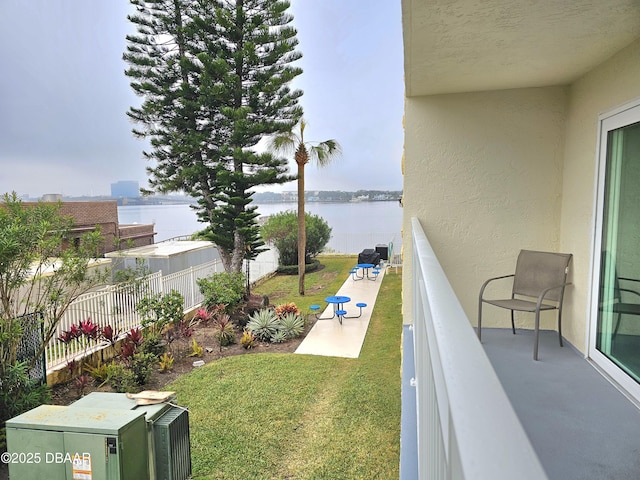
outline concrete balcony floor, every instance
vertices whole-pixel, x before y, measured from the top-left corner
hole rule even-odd
[[[482,329],[482,343],[489,358],[543,466],[551,480],[600,480],[604,479],[623,480],[640,478],[640,410],[595,369],[579,352],[566,342],[563,348],[559,346],[557,332],[545,331],[540,333],[539,361],[533,361],[533,331],[519,329],[514,336],[510,329]]]

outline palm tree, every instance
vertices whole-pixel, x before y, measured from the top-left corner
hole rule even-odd
[[[321,142],[314,142],[306,141],[304,135],[308,123],[302,118],[299,123],[298,132],[291,131],[272,138],[270,145],[271,150],[284,154],[294,153],[294,158],[297,166],[298,216],[298,261],[299,291],[300,295],[304,295],[304,288],[306,241],[305,210],[304,201],[305,183],[304,166],[311,161],[321,167],[325,166],[341,155],[342,151],[341,147],[337,141],[332,139]]]

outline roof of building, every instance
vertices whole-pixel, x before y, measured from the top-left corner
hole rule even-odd
[[[214,243],[207,241],[167,241],[149,245],[125,250],[110,252],[105,254],[106,257],[114,258],[121,257],[132,257],[136,258],[140,257],[151,258],[166,258],[179,254],[199,250],[211,248],[215,248]]]

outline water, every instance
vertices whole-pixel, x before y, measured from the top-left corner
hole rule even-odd
[[[332,229],[332,236],[327,248],[342,253],[358,253],[367,248],[374,248],[379,244],[393,244],[393,250],[398,254],[402,242],[401,235],[402,209],[396,201],[382,202],[322,203],[306,203],[305,208],[308,213],[322,217]],[[124,224],[155,224],[156,242],[179,236],[189,235],[204,228],[204,225],[198,222],[194,211],[187,205],[148,205],[144,206],[118,206],[119,223]],[[296,211],[297,207],[295,203],[258,204],[258,213],[262,216],[271,215],[275,213],[290,210]]]

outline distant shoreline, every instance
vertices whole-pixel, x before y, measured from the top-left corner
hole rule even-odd
[[[318,203],[341,203],[384,202],[399,202],[402,197],[402,191],[361,190],[356,192],[334,191],[305,191],[305,204]],[[58,196],[57,200],[69,202],[116,201],[118,206],[125,206],[192,205],[198,204],[196,199],[182,195],[154,195],[152,196],[122,197],[104,196],[86,196],[74,197]],[[297,203],[297,194],[293,192],[283,192],[279,193],[269,192],[255,192],[253,196],[253,203],[259,205]],[[38,199],[27,198],[26,201],[37,201]]]

